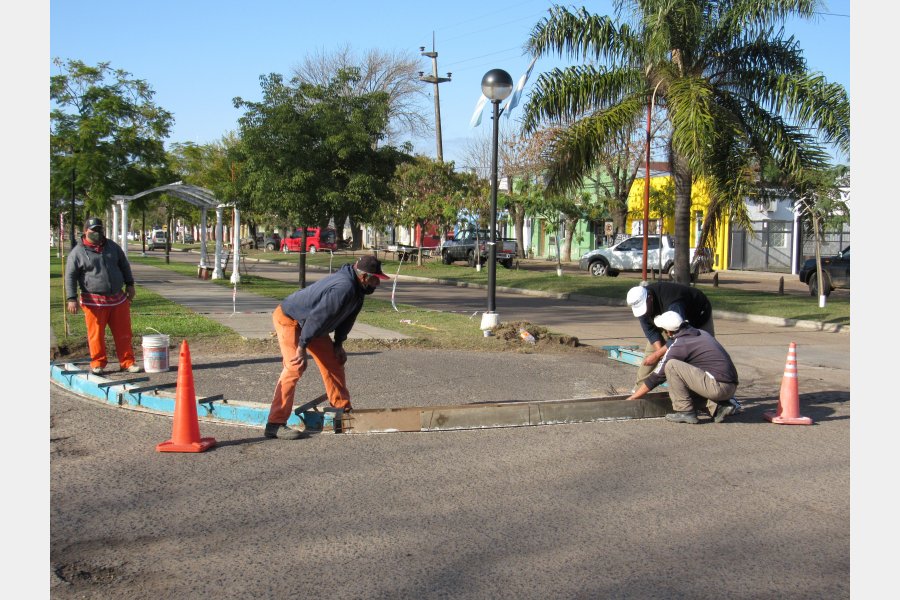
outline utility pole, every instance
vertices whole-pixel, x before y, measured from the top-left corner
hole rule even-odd
[[[453,73],[448,72],[446,77],[439,77],[437,69],[437,58],[438,54],[434,49],[434,32],[433,35],[432,52],[426,52],[424,46],[420,46],[420,51],[421,55],[432,58],[432,74],[426,76],[423,71],[419,71],[419,80],[434,84],[434,95],[436,128],[437,158],[438,162],[443,162],[440,110],[439,89],[439,83],[450,82]]]

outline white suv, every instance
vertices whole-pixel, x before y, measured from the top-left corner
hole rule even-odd
[[[152,233],[148,245],[148,250],[162,249],[166,249],[167,241],[167,236],[166,232],[161,230],[157,230]]]

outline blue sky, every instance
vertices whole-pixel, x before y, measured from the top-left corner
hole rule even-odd
[[[349,45],[360,52],[372,48],[409,52],[420,59],[421,70],[431,73],[431,59],[419,55],[420,45],[437,50],[439,75],[453,74],[452,81],[440,85],[441,121],[444,159],[460,162],[468,140],[489,134],[490,122],[488,115],[476,129],[468,125],[479,96],[481,76],[493,67],[507,70],[516,81],[530,62],[521,49],[531,29],[553,3],[542,0],[483,2],[464,0],[446,3],[401,1],[375,2],[370,0],[326,2],[263,0],[251,3],[228,0],[160,0],[151,3],[116,0],[54,0],[49,3],[50,58],[79,59],[93,65],[104,60],[148,82],[155,91],[157,104],[174,113],[175,123],[168,142],[210,143],[236,127],[240,112],[232,106],[232,98],[259,99],[259,75],[274,72],[288,76],[306,55]],[[849,0],[827,2],[827,12],[814,24],[792,23],[789,30],[799,38],[810,67],[850,89],[850,37]],[[436,145],[434,134],[414,142],[417,151],[435,157]],[[592,12],[612,15],[611,1],[580,2]],[[536,65],[529,83],[541,72],[561,63],[542,58]],[[434,99],[421,103],[434,123]],[[514,119],[522,114],[519,107],[509,115]],[[434,86],[421,84],[430,93]]]

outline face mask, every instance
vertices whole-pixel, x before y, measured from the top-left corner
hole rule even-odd
[[[87,234],[87,238],[91,243],[96,244],[100,242],[102,238],[102,233],[92,231]]]

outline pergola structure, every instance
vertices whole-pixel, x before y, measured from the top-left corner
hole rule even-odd
[[[199,207],[201,211],[200,238],[201,247],[199,269],[208,269],[207,258],[207,211],[211,208],[216,209],[215,248],[215,258],[212,279],[220,279],[224,277],[223,252],[223,217],[225,208],[234,208],[233,246],[235,254],[234,265],[239,264],[240,241],[240,214],[237,208],[232,204],[221,203],[209,189],[177,182],[157,187],[129,196],[119,195],[113,196],[113,215],[112,224],[113,238],[127,254],[127,218],[129,202],[145,196],[157,193],[166,193]],[[239,268],[234,268],[231,277],[232,283],[240,283]]]

